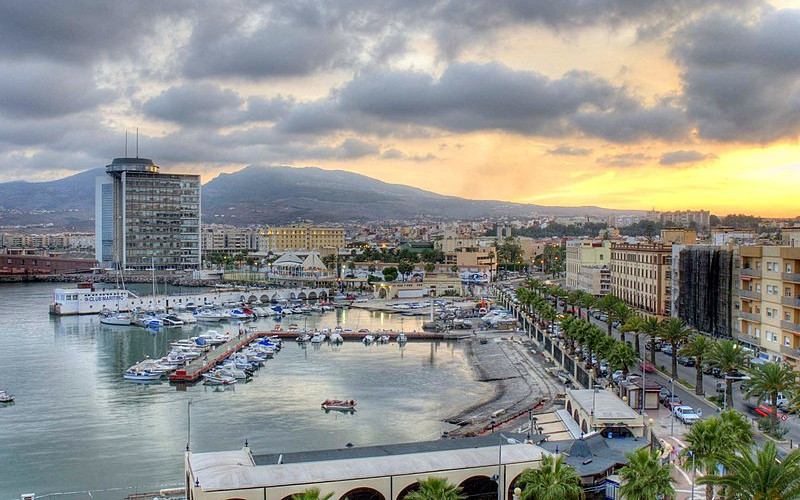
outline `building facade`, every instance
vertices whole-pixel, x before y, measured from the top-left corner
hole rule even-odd
[[[687,210],[687,211],[662,212],[660,215],[660,221],[665,224],[675,225],[685,227],[695,227],[706,228],[710,226],[710,212],[702,210],[696,211]]]
[[[671,245],[655,244],[638,244],[616,243],[611,245],[611,293],[623,300],[632,308],[643,314],[660,318],[671,316],[671,265],[672,255]]]
[[[739,340],[757,351],[759,358],[771,361],[784,361],[800,369],[800,248],[781,246],[744,246],[739,248],[741,264],[740,274],[739,331],[737,336]]]
[[[607,241],[571,240],[566,243],[566,284],[567,288],[583,290],[594,295],[602,295],[602,268],[606,268],[605,277],[609,278],[608,267],[610,261],[611,243]],[[605,293],[609,291],[606,286]]]
[[[159,269],[199,269],[201,261],[201,237],[200,233],[201,209],[200,176],[188,174],[163,174],[151,160],[142,158],[116,158],[105,168],[109,177],[98,180],[96,186],[96,258],[105,267],[120,267],[126,269],[146,269],[152,267]]]
[[[697,230],[678,227],[676,228],[663,228],[660,232],[660,238],[662,243],[667,244],[694,245],[697,241]]]
[[[244,254],[253,253],[259,251],[260,241],[260,231],[254,229],[223,226],[204,226],[202,229],[202,243],[203,257],[205,258],[212,253],[223,253],[227,255]]]
[[[341,248],[345,246],[345,228],[314,226],[304,224],[299,224],[286,227],[270,227],[262,231],[260,236],[261,252],[268,252],[301,251],[320,250],[324,248]]]

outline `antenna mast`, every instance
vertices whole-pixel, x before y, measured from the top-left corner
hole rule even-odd
[[[136,131],[136,158],[139,158],[139,129],[137,126]]]
[[[124,153],[124,157],[127,157],[128,136],[128,132],[126,128],[125,135],[125,142]]]

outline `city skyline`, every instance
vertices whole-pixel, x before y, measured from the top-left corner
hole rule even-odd
[[[449,195],[549,205],[590,205],[629,210],[709,210],[714,214],[747,213],[769,217],[796,217],[792,188],[800,184],[797,137],[800,130],[800,13],[791,2],[753,0],[664,2],[602,2],[365,2],[253,2],[249,3],[157,2],[83,4],[41,1],[0,6],[0,87],[7,98],[0,105],[0,180],[50,180],[107,164],[110,158],[124,156],[126,130],[129,156],[134,152],[137,126],[140,156],[154,159],[167,172],[198,172],[204,181],[252,164],[306,166],[344,170]]]

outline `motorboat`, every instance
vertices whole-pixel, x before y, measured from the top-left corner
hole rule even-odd
[[[105,311],[100,313],[100,323],[108,325],[117,326],[130,326],[132,319],[131,315],[128,313],[113,313],[109,311]]]
[[[405,333],[399,333],[396,339],[398,343],[405,343],[408,341],[407,337]]]
[[[232,309],[228,311],[228,317],[233,320],[245,321],[252,319],[252,316],[240,309]]]
[[[309,341],[311,338],[309,334],[304,332],[297,337],[296,336],[296,341],[302,343]]]
[[[185,324],[193,324],[197,323],[197,319],[193,314],[186,312],[182,312],[184,313],[178,313],[174,315],[181,320]]]
[[[390,336],[385,334],[379,336],[376,341],[379,343],[384,344],[389,342],[390,340]]]
[[[334,332],[332,333],[331,333],[329,338],[331,343],[336,344],[343,343],[344,340],[342,336],[339,332]]]
[[[219,322],[228,318],[226,315],[221,312],[213,310],[207,309],[202,309],[204,310],[197,311],[195,315],[197,321],[202,322]]]
[[[207,385],[231,385],[236,383],[236,379],[232,376],[226,375],[218,371],[213,372],[205,373],[203,375],[204,380]]]
[[[371,344],[375,341],[375,337],[373,335],[369,334],[368,334],[363,337],[362,342],[367,345]]]
[[[161,318],[164,327],[170,327],[183,326],[185,322],[175,315],[168,315]]]
[[[325,335],[319,332],[316,332],[313,336],[310,341],[313,344],[323,343],[325,339]]]
[[[9,394],[8,394],[6,390],[0,390],[0,403],[9,403],[14,401],[14,396]]]
[[[146,370],[127,370],[123,376],[124,380],[139,381],[149,381],[158,380],[164,375],[160,372],[153,372]]]
[[[321,408],[327,411],[333,410],[338,411],[351,412],[355,412],[357,404],[355,400],[347,400],[327,399],[321,403]]]
[[[239,369],[232,365],[228,365],[226,364],[215,370],[215,373],[219,373],[225,376],[232,377],[237,380],[246,380],[250,378],[250,376],[245,370]]]

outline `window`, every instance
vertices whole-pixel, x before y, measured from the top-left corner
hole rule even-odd
[[[791,342],[790,337],[786,336],[784,336],[784,343],[786,346],[790,346],[791,344]]]

